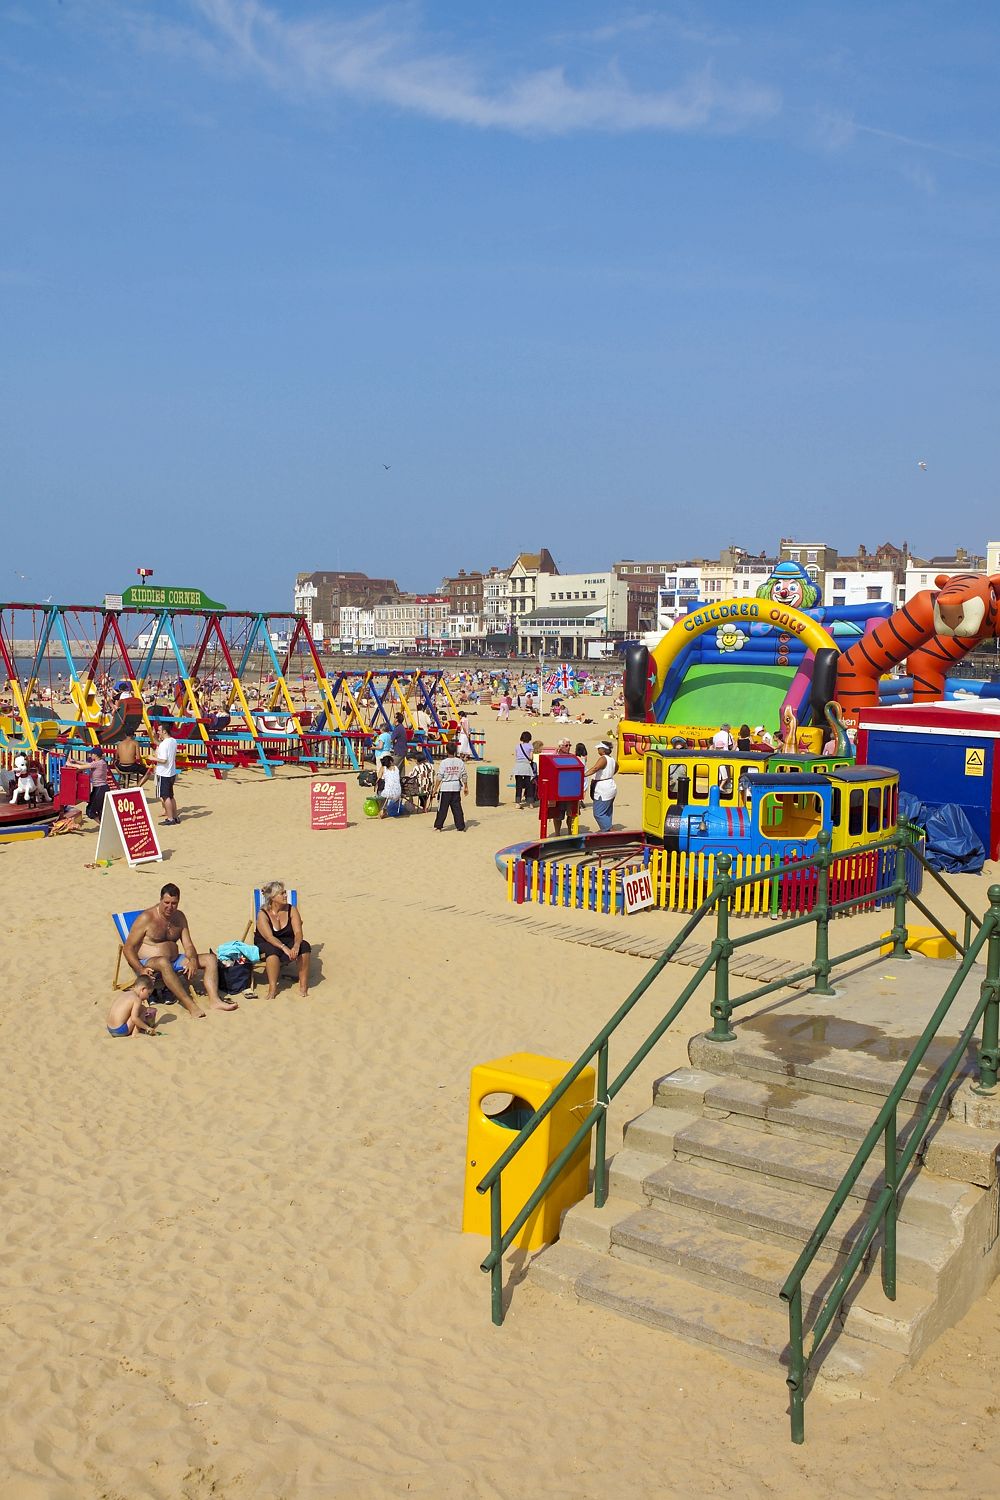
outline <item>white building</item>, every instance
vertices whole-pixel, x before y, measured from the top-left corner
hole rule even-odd
[[[758,588],[770,578],[776,566],[777,559],[761,556],[753,557],[741,552],[735,556],[732,566],[732,598],[755,597]]]
[[[340,608],[340,642],[344,649],[373,649],[376,644],[375,607],[347,605]]]
[[[899,589],[897,604],[901,604],[925,589],[935,590],[938,586],[935,580],[940,576],[948,576],[960,573],[982,574],[988,570],[977,567],[972,567],[960,560],[945,558],[938,558],[925,563],[915,564],[909,558],[905,572],[905,580]]]
[[[314,602],[319,594],[315,583],[302,581],[296,584],[294,592],[294,613],[305,617],[311,628],[313,624],[313,616]]]
[[[623,638],[627,627],[628,581],[612,572],[576,574],[538,574],[536,580],[536,606],[532,611],[515,617],[513,622],[517,630],[519,651],[523,654],[536,654],[541,648],[555,656],[570,658],[586,657],[588,642],[604,641],[608,636]]]
[[[889,603],[896,607],[894,577],[891,570],[843,570],[835,568],[826,574],[822,603],[828,606],[849,606],[880,602]]]
[[[657,629],[666,632],[680,618],[690,612],[691,608],[705,597],[702,570],[699,565],[684,564],[678,566],[676,571],[666,573],[662,587],[658,588]]]
[[[484,618],[478,614],[453,612],[445,617],[443,629],[444,639],[450,644],[456,644],[463,647],[470,647],[474,644],[478,645],[484,634]]]
[[[538,603],[538,584],[540,578],[559,573],[549,550],[544,548],[538,553],[521,553],[508,571],[506,590],[502,597],[502,608],[510,618],[512,629],[517,629],[519,618],[531,613]]]
[[[487,637],[508,634],[510,626],[510,616],[506,601],[509,595],[509,579],[506,571],[498,568],[491,568],[483,578],[483,632]]]

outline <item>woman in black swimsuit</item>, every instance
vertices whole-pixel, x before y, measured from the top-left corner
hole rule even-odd
[[[267,998],[275,998],[282,963],[297,962],[299,994],[304,996],[308,994],[310,944],[303,938],[302,921],[297,907],[288,903],[286,886],[280,881],[271,881],[261,887],[261,906],[257,916],[254,941],[264,961],[269,988]]]

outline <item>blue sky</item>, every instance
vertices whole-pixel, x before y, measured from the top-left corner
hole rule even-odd
[[[564,0],[366,5],[308,0],[0,0],[0,477],[4,493],[6,598],[97,599],[151,565],[157,581],[197,586],[233,605],[287,606],[297,569],[352,566],[428,589],[448,570],[509,562],[518,550],[548,545],[565,571],[632,557],[714,554],[728,542],[771,549],[782,534],[827,540],[845,549],[906,538],[918,553],[980,547],[998,533],[998,12],[994,3],[611,4]]]

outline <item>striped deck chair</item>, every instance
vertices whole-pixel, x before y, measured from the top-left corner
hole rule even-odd
[[[256,922],[262,903],[262,893],[260,888],[254,888],[252,899],[252,914],[249,919],[243,934],[242,941],[247,942],[250,934],[255,928]],[[290,906],[297,906],[297,890],[289,888],[286,892]]]
[[[127,979],[125,983],[120,982],[121,967],[123,959],[124,949],[131,927],[143,909],[111,913],[119,941],[113,981],[113,990],[120,991],[130,988],[135,978],[130,968],[127,969]],[[197,993],[189,982],[188,987],[190,997],[195,998]]]

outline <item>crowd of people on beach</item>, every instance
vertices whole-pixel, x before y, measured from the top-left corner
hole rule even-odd
[[[157,1035],[162,1016],[157,1007],[176,1004],[193,1017],[237,1010],[240,1003],[230,991],[230,964],[248,961],[250,983],[254,964],[263,965],[269,999],[276,997],[283,967],[293,968],[301,997],[309,994],[311,947],[303,934],[301,911],[282,881],[263,884],[251,943],[233,943],[202,952],[193,940],[176,884],[165,883],[156,904],[137,914],[121,952],[135,976],[130,988],[116,993],[105,1022],[110,1036]],[[443,831],[449,822],[461,834],[467,830],[464,803],[470,791],[469,766],[476,757],[472,715],[486,692],[501,721],[518,712],[539,726],[520,732],[510,773],[517,807],[538,807],[538,775],[540,704],[530,680],[472,672],[452,685],[452,700],[459,708],[419,705],[408,723],[401,711],[373,737],[371,746],[380,819],[398,817],[407,805],[434,813],[432,830]],[[153,777],[167,826],[180,822],[174,794],[178,746],[167,722],[155,725],[155,751],[147,761],[131,734],[116,745],[113,762],[101,747],[88,748],[86,764],[92,788],[87,813],[99,820],[112,769],[119,784],[143,786]],[[575,755],[585,764],[586,789],[599,830],[610,830],[617,786],[613,739],[602,738],[591,753],[584,742],[563,735],[553,747],[560,755]],[[553,697],[545,717],[555,724],[593,721],[584,713],[570,715],[565,698]],[[556,805],[553,816],[555,833],[571,828],[580,805]],[[431,758],[429,742],[438,743],[442,730],[447,737],[441,758]],[[205,993],[201,999],[193,987],[197,979]]]

